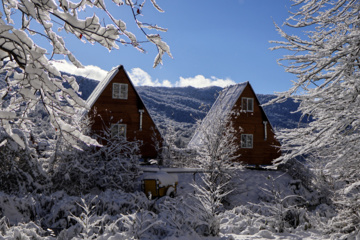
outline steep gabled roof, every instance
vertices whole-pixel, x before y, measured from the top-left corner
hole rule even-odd
[[[123,65],[118,65],[120,66],[115,67],[111,70],[110,70],[105,78],[99,82],[99,83],[88,98],[86,102],[88,104],[89,108],[92,108],[94,104],[97,100],[101,94],[108,85],[117,74],[122,66]]]
[[[146,105],[137,91],[130,78],[124,68],[123,65],[118,65],[110,70],[105,78],[101,81],[99,83],[95,89],[93,91],[86,101],[87,105],[88,105],[89,109],[91,109],[102,93],[109,84],[113,79],[119,72],[121,70],[123,70],[130,84],[139,98],[143,106],[147,109]],[[151,120],[158,131],[160,132],[157,125],[151,115],[149,111],[147,110]],[[88,113],[88,109],[82,114],[84,115]]]
[[[218,118],[222,116],[226,117],[225,116],[230,113],[246,86],[250,83],[248,82],[245,82],[230,86],[222,90],[220,94],[203,120],[200,127],[196,130],[194,135],[190,141],[188,145],[190,147],[194,147],[200,145],[204,136],[202,131],[211,127],[212,123]]]
[[[211,117],[214,117],[214,114],[219,114],[222,116],[224,116],[230,113],[230,112],[241,95],[246,86],[250,83],[248,82],[244,82],[234,85],[230,86],[224,89],[223,89],[211,108],[206,118],[209,116],[209,120],[211,120]]]

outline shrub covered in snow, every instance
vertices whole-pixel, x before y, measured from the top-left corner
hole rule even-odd
[[[84,146],[82,150],[75,149],[70,146],[58,153],[56,163],[53,164],[52,182],[54,190],[64,190],[70,194],[77,195],[91,192],[92,191],[103,191],[107,189],[121,189],[127,191],[133,191],[138,188],[139,166],[139,154],[138,156],[139,146],[137,141],[130,142],[121,137],[111,138],[111,132],[109,130],[104,132],[104,134],[96,138],[107,144],[100,148],[96,147],[88,147]]]
[[[205,223],[202,219],[200,213],[203,209],[197,209],[192,203],[193,199],[181,197],[175,198],[164,197],[156,200],[150,200],[141,192],[129,193],[108,190],[98,195],[87,194],[82,197],[69,196],[64,192],[57,192],[50,195],[34,195],[23,197],[18,197],[5,194],[0,195],[1,210],[3,218],[0,222],[0,235],[6,239],[19,235],[25,239],[29,237],[35,239],[55,239],[55,234],[58,239],[106,239],[113,237],[120,239],[163,239],[170,236],[178,237],[183,236],[200,236],[205,234],[202,227]],[[23,222],[27,224],[19,224]]]
[[[0,132],[0,136],[3,138],[0,141],[6,141],[8,144],[0,146],[0,190],[9,193],[16,193],[21,194],[29,192],[41,192],[45,191],[49,179],[47,175],[43,170],[40,163],[39,163],[37,155],[33,148],[21,149],[12,139],[8,137],[6,133]]]

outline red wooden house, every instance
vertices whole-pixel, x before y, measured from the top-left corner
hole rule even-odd
[[[131,81],[123,66],[121,64],[120,66],[113,68],[108,74],[97,86],[87,100],[87,103],[90,108],[89,115],[93,119],[92,130],[100,135],[105,128],[110,128],[112,136],[124,136],[129,141],[138,140],[141,142],[140,151],[141,156],[145,159],[156,158],[158,154],[156,147],[157,142],[161,144],[162,139],[159,130],[151,117],[142,100]],[[156,140],[154,142],[154,136],[156,136]]]
[[[197,130],[189,143],[189,148],[196,148],[197,145],[201,144],[204,134],[201,129],[206,129],[212,126],[212,122],[216,117],[223,116],[228,114],[235,113],[230,119],[236,129],[242,128],[236,134],[236,138],[238,141],[239,149],[236,155],[240,155],[238,160],[250,165],[270,165],[274,159],[280,156],[280,144],[275,137],[274,131],[263,109],[260,104],[254,91],[249,82],[244,82],[224,89],[220,94],[208,113],[202,122],[202,126]]]

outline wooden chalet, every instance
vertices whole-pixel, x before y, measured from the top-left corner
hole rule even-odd
[[[161,144],[162,139],[159,131],[150,114],[136,90],[124,68],[121,64],[120,66],[113,68],[108,74],[97,86],[87,100],[87,103],[90,108],[88,115],[93,119],[92,130],[100,135],[105,128],[110,128],[112,136],[124,136],[129,141],[138,140],[141,142],[140,153],[143,159],[149,159],[158,157],[158,153],[155,147],[157,143],[153,140],[153,136],[156,136],[157,142]]]
[[[270,165],[272,161],[280,156],[280,143],[275,137],[274,131],[263,109],[260,105],[259,101],[254,91],[249,82],[244,82],[224,89],[220,94],[208,113],[202,122],[202,127],[198,128],[195,133],[189,144],[189,148],[195,148],[202,144],[202,139],[204,138],[204,134],[201,129],[206,129],[210,127],[214,118],[228,114],[234,113],[230,118],[235,129],[242,129],[236,134],[236,138],[239,142],[239,149],[236,155],[240,155],[238,160],[250,165]]]

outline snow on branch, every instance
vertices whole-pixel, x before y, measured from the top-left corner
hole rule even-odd
[[[295,11],[289,19],[283,25],[303,30],[297,35],[290,35],[276,24],[276,28],[284,41],[273,41],[276,45],[272,50],[284,49],[290,52],[278,61],[288,72],[294,74],[293,87],[286,91],[278,94],[277,98],[271,102],[280,102],[290,97],[301,103],[298,111],[302,112],[303,118],[313,120],[305,127],[298,130],[285,130],[279,137],[283,142],[283,150],[293,150],[279,160],[285,160],[293,157],[312,154],[316,151],[323,151],[321,155],[333,158],[335,152],[341,158],[351,157],[355,149],[350,147],[360,142],[360,137],[358,133],[359,125],[358,117],[360,99],[358,98],[360,90],[359,78],[360,74],[360,36],[359,32],[360,20],[360,5],[358,1],[311,1],[293,0]]]
[[[64,76],[49,62],[55,56],[65,56],[77,67],[82,68],[81,64],[66,46],[64,38],[58,32],[66,31],[66,33],[75,35],[82,42],[98,43],[109,50],[118,49],[118,43],[130,45],[139,50],[144,52],[135,34],[127,30],[126,24],[123,20],[117,19],[111,14],[103,0],[90,1],[86,0],[81,0],[75,3],[67,0],[52,1],[18,0],[2,0],[3,11],[0,15],[0,72],[4,77],[6,85],[0,92],[1,101],[0,118],[3,127],[10,136],[22,146],[25,146],[10,129],[15,128],[23,129],[24,132],[29,132],[28,125],[31,119],[27,119],[28,115],[38,103],[42,103],[50,117],[52,126],[70,142],[82,141],[89,145],[98,145],[98,143],[82,134],[73,116],[78,112],[82,112],[86,105],[84,101],[78,96],[79,87],[74,78],[68,76]],[[161,63],[162,56],[165,52],[171,57],[169,46],[161,40],[160,35],[147,34],[144,29],[166,31],[166,29],[150,24],[144,24],[139,22],[135,13],[133,19],[148,41],[156,46],[159,52],[154,65]],[[142,9],[145,2],[140,5],[131,1],[127,1],[115,0],[109,3],[119,7],[123,5],[130,8],[133,14],[135,9]],[[45,39],[50,43],[51,47],[50,53],[43,47],[34,42],[30,35],[35,35]],[[89,8],[96,8],[93,14],[82,19],[78,16],[85,14]],[[98,14],[104,14],[111,24],[104,25],[105,20],[101,21]],[[163,12],[154,0],[152,4],[158,11]],[[54,24],[61,26],[55,30]],[[120,35],[128,39],[120,39]]]

